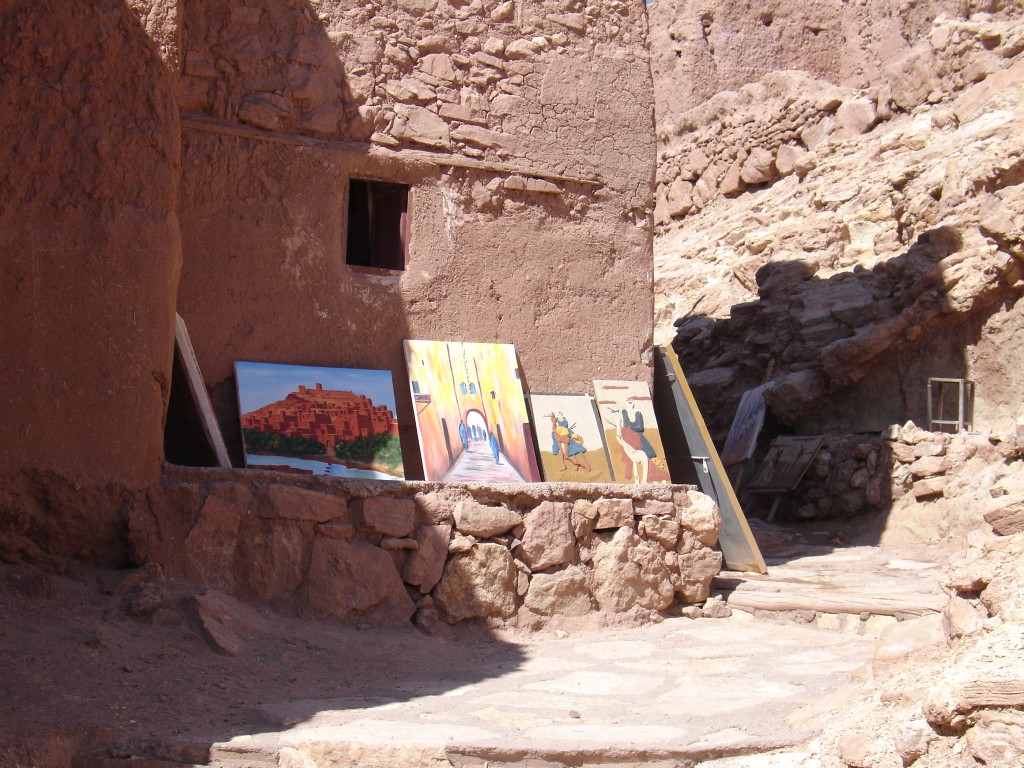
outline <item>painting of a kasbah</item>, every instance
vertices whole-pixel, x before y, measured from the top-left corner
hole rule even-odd
[[[391,371],[332,368],[245,362],[235,362],[235,369],[246,466],[296,473],[352,478],[402,480],[404,475]]]
[[[470,343],[406,340],[404,344],[425,477],[427,481],[462,481],[496,483],[517,482],[537,482],[541,481],[514,346],[507,344]]]
[[[595,395],[612,462],[615,482],[632,484],[665,483],[671,482],[664,450],[653,407],[653,402],[648,384],[641,382],[594,380]]]
[[[541,466],[546,482],[612,482],[612,476],[602,428],[599,421],[593,398],[585,395],[530,393],[529,400],[538,437]]]

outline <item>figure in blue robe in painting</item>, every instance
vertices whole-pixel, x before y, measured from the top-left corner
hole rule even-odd
[[[583,469],[591,471],[582,437],[574,429],[575,425],[570,425],[567,418],[560,412],[557,416],[553,413],[549,414],[552,422],[552,453],[560,457],[562,472],[567,470],[566,461],[572,464],[576,470]]]
[[[469,448],[469,440],[467,427],[463,421],[460,421],[459,427],[458,429],[460,438],[464,448],[464,451],[468,452]]]
[[[488,442],[496,464],[500,464],[500,454],[498,442],[493,432],[489,432],[488,437]]]
[[[635,407],[634,401],[630,398],[626,402],[626,408],[621,409],[621,416],[623,431],[623,439],[632,447],[641,449],[648,458],[656,457],[656,451],[644,435],[645,426],[643,416]],[[633,410],[633,417],[629,417],[629,410]]]

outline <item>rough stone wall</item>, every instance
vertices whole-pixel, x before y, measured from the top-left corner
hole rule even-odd
[[[77,484],[113,482],[138,487],[158,479],[162,458],[162,423],[170,376],[174,303],[180,260],[176,207],[178,163],[176,2],[155,1],[91,0],[74,4],[13,0],[0,9],[0,189],[0,354],[5,366],[0,387],[0,479],[25,471],[48,472]],[[28,526],[37,513],[4,506],[3,521]],[[92,520],[101,529],[113,524],[110,519]]]
[[[642,490],[610,485],[529,484],[486,488],[453,484],[359,482],[319,479],[300,482],[272,472],[172,469],[160,485],[133,499],[129,516],[132,551],[136,563],[158,563],[167,575],[186,578],[283,611],[358,623],[401,624],[412,619],[427,630],[473,618],[535,629],[557,619],[599,612],[632,621],[652,618],[674,606],[705,601],[712,578],[721,568],[721,553],[714,549],[722,525],[713,500],[687,486],[647,486]]]
[[[407,469],[417,467],[411,403],[406,390],[401,338],[514,342],[531,389],[586,392],[593,377],[648,379],[651,374],[652,279],[650,222],[654,165],[652,93],[643,3],[446,2],[288,3],[267,0],[244,7],[234,2],[185,5],[185,32],[182,226],[185,255],[179,309],[188,324],[225,430],[235,431],[232,361],[240,359],[392,369],[397,386]],[[369,273],[344,264],[349,177],[410,184],[409,252],[405,272]]]
[[[724,91],[736,91],[774,72],[796,69],[824,82],[855,89],[866,89],[886,84],[888,69],[928,35],[935,18],[964,19],[981,12],[1009,18],[1021,11],[1018,0],[923,0],[919,2],[893,2],[889,0],[828,0],[812,3],[794,3],[789,0],[745,1],[725,4],[704,0],[657,0],[651,7],[651,44],[656,85],[659,129],[669,129],[682,114]]]
[[[815,162],[807,153],[816,149],[828,152],[828,141],[838,142],[864,134],[894,116],[924,105],[947,102],[963,89],[1006,67],[1020,53],[1022,41],[1015,24],[978,20],[938,20],[925,38],[893,60],[873,79],[875,84],[866,88],[842,87],[803,71],[772,71],[734,91],[724,91],[682,113],[672,125],[661,126],[657,192],[656,224],[663,225],[706,207],[717,196],[735,197],[749,188],[755,191],[792,174],[805,175]]]
[[[978,511],[991,506],[994,497],[1010,496],[1017,499],[1016,488],[1006,489],[1004,481],[1013,479],[1024,453],[1024,433],[992,434],[930,432],[910,422],[902,426],[894,425],[879,433],[857,434],[828,434],[797,489],[784,497],[777,510],[780,519],[801,520],[840,518],[881,512],[891,518],[889,541],[932,541],[965,536],[978,521]],[[931,511],[914,514],[909,510],[919,507]]]

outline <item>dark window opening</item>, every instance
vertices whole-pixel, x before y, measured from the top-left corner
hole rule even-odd
[[[349,181],[348,229],[346,253],[346,263],[350,265],[392,270],[403,270],[405,266],[408,241],[408,185],[353,179]]]

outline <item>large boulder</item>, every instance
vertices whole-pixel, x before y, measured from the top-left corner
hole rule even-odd
[[[249,490],[240,484],[224,482],[213,486],[200,511],[198,520],[182,544],[185,554],[185,577],[230,592],[235,588],[235,579],[233,568],[240,524],[252,508],[253,498]]]
[[[521,551],[523,560],[532,570],[537,571],[573,562],[575,541],[571,517],[572,507],[569,503],[544,501],[523,518],[525,529]]]
[[[529,588],[525,596],[525,606],[535,613],[546,616],[581,616],[590,612],[593,608],[592,598],[585,573],[580,567],[571,566],[561,571],[550,574],[535,574],[530,581]]]
[[[387,552],[368,543],[319,538],[313,544],[310,564],[303,591],[304,606],[309,612],[318,617],[363,622],[375,625],[389,626],[407,623],[415,610],[415,605],[409,597],[392,559]]]
[[[643,540],[629,528],[620,528],[608,542],[600,542],[594,554],[594,595],[601,610],[618,613],[628,611],[638,605],[644,608],[660,611],[668,607],[673,601],[674,591],[670,572],[661,552],[655,546]]]
[[[415,539],[419,547],[409,556],[403,571],[403,580],[408,584],[418,587],[421,593],[426,594],[437,584],[440,579],[448,553],[451,525],[443,524],[439,525],[417,525]]]
[[[340,497],[306,489],[283,485],[274,485],[269,487],[266,494],[267,502],[258,512],[261,516],[277,519],[315,522],[320,523],[331,521],[346,523],[351,522],[346,500]]]
[[[510,553],[507,548],[499,544],[482,543],[474,546],[467,552],[453,556],[445,566],[441,579],[434,591],[434,598],[437,606],[449,622],[453,623],[467,619],[494,616],[510,618],[516,610],[517,571]]]
[[[681,527],[690,532],[703,546],[712,547],[717,543],[721,530],[721,519],[718,507],[714,500],[709,496],[696,490],[688,490],[677,493],[674,500],[679,514],[679,520]]]
[[[690,603],[702,602],[709,597],[712,579],[721,571],[723,558],[722,553],[705,545],[688,531],[684,529],[680,538],[680,542],[676,549],[678,557],[678,591],[685,602]]]
[[[363,517],[365,524],[376,532],[389,537],[405,537],[413,532],[416,513],[416,506],[413,500],[385,497],[369,497],[363,503]]]
[[[506,532],[522,522],[520,515],[502,506],[495,507],[483,505],[471,500],[467,500],[457,503],[454,512],[454,517],[457,530],[462,533],[480,538],[489,538]]]

